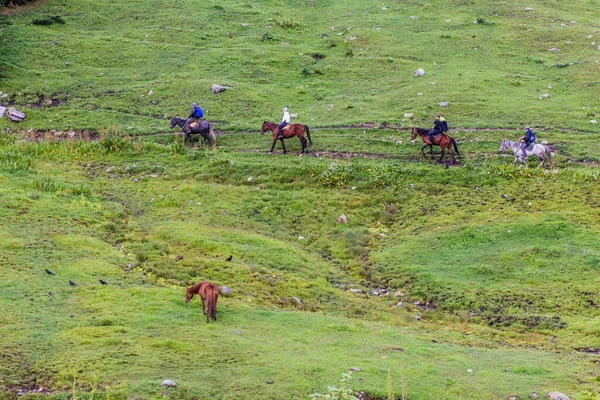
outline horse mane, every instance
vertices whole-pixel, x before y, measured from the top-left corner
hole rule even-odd
[[[415,132],[420,135],[425,135],[429,133],[429,131],[428,129],[424,129],[416,127],[413,127],[413,131],[417,131]]]

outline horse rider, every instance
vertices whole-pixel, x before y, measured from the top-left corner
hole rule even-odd
[[[435,117],[433,129],[428,133],[430,143],[433,144],[433,137],[442,133],[448,131],[448,127],[446,119],[440,116],[442,115],[438,114]]]
[[[526,150],[529,149],[533,148],[533,147],[536,143],[536,137],[534,133],[529,126],[525,126],[524,128],[525,132],[525,136],[520,139],[520,142],[524,144],[521,147],[524,157],[526,154]]]
[[[197,105],[194,101],[191,105],[192,109],[190,114],[187,118],[186,122],[184,126],[187,125],[189,128],[189,125],[197,119],[199,119],[203,117],[203,111],[201,107]]]
[[[284,106],[283,111],[283,115],[282,120],[278,127],[278,131],[279,135],[278,134],[278,139],[282,139],[283,137],[282,129],[289,124],[291,120],[288,108]]]

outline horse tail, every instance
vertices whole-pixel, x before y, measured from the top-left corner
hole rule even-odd
[[[216,307],[218,295],[218,289],[215,285],[211,285],[208,296],[208,301],[207,308],[208,306],[207,314],[207,318],[209,317],[216,321]]]
[[[458,156],[459,155],[460,155],[457,145],[457,144],[454,138],[450,137],[450,139],[454,148],[454,149]]]
[[[307,135],[308,140],[310,145],[312,145],[312,140],[311,140],[309,127],[306,125],[304,125],[305,130]]]
[[[211,141],[212,149],[214,153],[216,150],[216,137],[213,130],[212,124],[209,123],[209,134]]]
[[[553,168],[552,152],[550,148],[548,147],[546,147],[546,153],[548,154],[548,158],[550,163],[551,168]]]

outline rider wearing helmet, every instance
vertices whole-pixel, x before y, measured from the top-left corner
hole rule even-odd
[[[278,127],[278,131],[279,135],[278,134],[278,139],[282,139],[283,137],[282,129],[289,124],[291,120],[288,108],[284,106],[283,111],[283,115],[282,120]]]

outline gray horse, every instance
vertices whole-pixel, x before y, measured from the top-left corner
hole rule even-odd
[[[514,165],[518,160],[522,163],[526,164],[526,158],[533,155],[537,156],[542,161],[539,167],[544,166],[547,158],[550,163],[550,168],[553,168],[552,154],[550,148],[546,146],[539,144],[535,144],[532,149],[526,149],[524,144],[520,142],[514,142],[503,139],[500,146],[499,153],[503,153],[506,149],[510,149],[513,153],[514,157]]]

